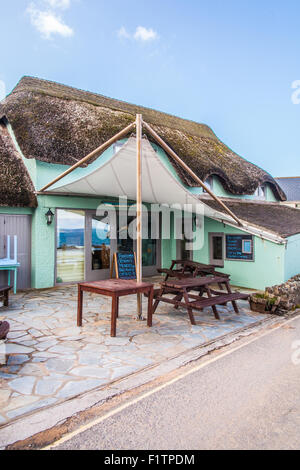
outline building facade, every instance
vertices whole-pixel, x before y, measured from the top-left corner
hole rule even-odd
[[[166,237],[166,226],[161,210],[153,218],[145,208],[144,220],[149,236],[143,240],[143,276],[155,275],[158,267],[170,267],[172,259],[188,258],[218,267],[218,271],[230,274],[232,284],[255,289],[260,289],[283,282],[300,271],[300,211],[281,205],[286,196],[279,185],[269,174],[237,155],[222,143],[208,127],[148,109],[30,77],[24,77],[9,96],[0,104],[0,257],[4,256],[6,245],[6,235],[18,235],[19,245],[18,256],[21,264],[18,288],[47,288],[66,283],[104,279],[110,276],[112,254],[117,251],[135,251],[135,239],[122,236],[130,226],[134,227],[135,214],[134,199],[124,188],[122,195],[131,196],[123,203],[116,195],[121,184],[117,156],[121,156],[132,136],[128,136],[112,145],[87,165],[78,167],[50,191],[41,192],[41,188],[134,120],[136,113],[141,113],[165,141],[242,223],[239,227],[222,206],[193,181],[149,136],[145,138],[166,177],[171,178],[170,193],[175,187],[197,200],[203,209],[201,223],[190,213],[192,231],[199,235],[201,242],[194,250],[187,249],[191,242],[184,237],[179,237],[177,229],[184,219],[182,209],[176,208],[170,212],[170,226]],[[95,188],[91,187],[91,178],[105,175],[104,171],[114,160],[115,164],[113,176]],[[147,209],[154,202],[147,197],[144,204]],[[99,206],[107,205],[107,210],[100,213]],[[135,172],[133,167],[127,175]],[[5,274],[1,273],[3,282]]]

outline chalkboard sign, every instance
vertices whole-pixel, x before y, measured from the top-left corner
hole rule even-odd
[[[135,253],[127,252],[129,253],[115,253],[114,255],[115,261],[115,265],[117,278],[122,279],[135,279],[137,278],[136,271],[136,262]]]
[[[252,261],[254,260],[253,239],[253,235],[237,235],[226,235],[226,258],[230,260],[237,260]]]

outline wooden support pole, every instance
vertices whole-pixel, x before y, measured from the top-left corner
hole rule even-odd
[[[137,282],[142,282],[142,115],[138,114],[136,116],[136,153],[137,151],[136,160],[136,224],[136,228],[137,232],[136,236],[137,250]],[[140,321],[142,318],[142,295],[137,293],[137,317]]]
[[[43,187],[40,191],[42,192],[46,190],[67,175],[87,161],[94,157],[98,156],[115,142],[128,134],[135,126],[135,121],[125,128],[110,139],[89,154],[83,158],[67,170]]]
[[[241,222],[229,208],[209,189],[202,181],[179,157],[150,126],[150,125],[143,121],[143,125],[154,138],[167,153],[178,162],[183,169],[218,203],[238,224],[240,226],[244,226]]]

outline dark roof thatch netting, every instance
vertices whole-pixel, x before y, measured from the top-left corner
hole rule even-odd
[[[273,178],[268,173],[234,153],[216,137],[212,130],[207,126],[156,111],[51,82],[25,76],[0,106],[0,116],[5,115],[11,124],[22,151],[27,158],[33,158],[46,162],[70,165],[76,162],[92,151],[130,123],[134,121],[136,113],[141,113],[143,117],[168,144],[203,181],[209,176],[214,174],[220,177],[225,188],[235,195],[252,194],[261,183],[269,182],[278,198],[284,201],[285,195]],[[184,182],[190,186],[197,186],[194,180],[171,160]]]
[[[258,202],[224,198],[223,201],[230,210],[241,220],[252,225],[259,227],[280,236],[280,237],[285,238],[300,233],[300,210],[289,207],[283,204],[276,203]],[[207,197],[203,201],[208,205],[214,209],[224,212],[216,202]]]
[[[22,158],[15,149],[14,145],[5,125],[0,122],[0,206],[6,206],[23,207],[27,206],[32,207],[37,207],[37,201],[34,192],[34,187],[28,172],[23,162]]]

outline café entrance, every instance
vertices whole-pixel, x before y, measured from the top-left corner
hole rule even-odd
[[[136,242],[134,238],[136,217],[132,208],[128,214],[126,210],[120,214],[120,210],[105,210],[104,215],[99,215],[96,210],[85,210],[57,209],[56,214],[56,284],[86,281],[95,281],[110,278],[110,269],[114,252],[136,252]],[[159,235],[159,218],[147,213],[143,217],[143,232],[145,237],[142,241],[142,254],[143,276],[151,276],[157,274],[157,269],[161,267],[161,243],[160,238],[152,238],[153,234]]]

